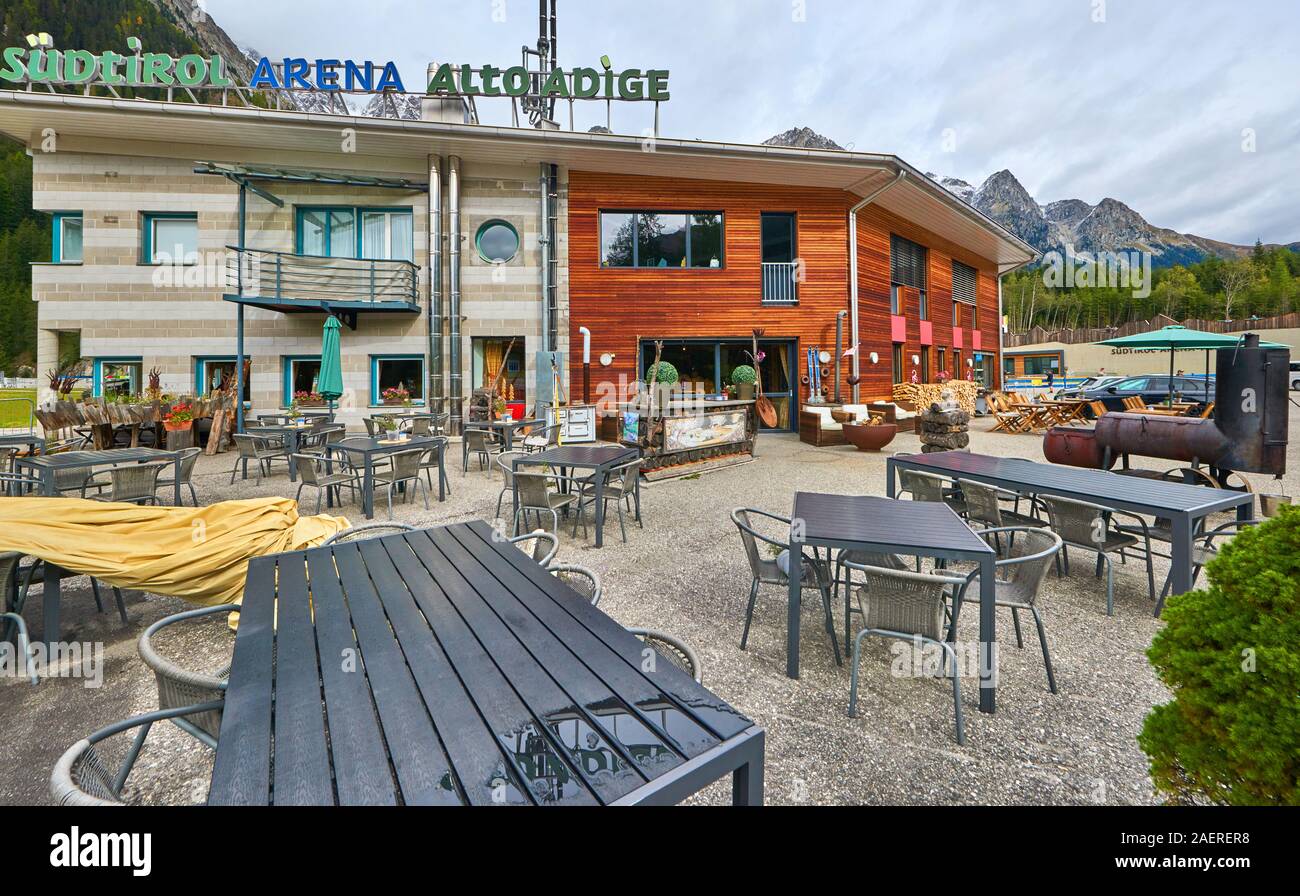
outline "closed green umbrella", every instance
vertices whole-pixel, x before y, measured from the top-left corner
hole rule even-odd
[[[316,390],[328,401],[331,413],[333,409],[333,402],[343,395],[341,367],[340,333],[340,323],[336,317],[330,315],[325,321],[322,340],[321,361]]]

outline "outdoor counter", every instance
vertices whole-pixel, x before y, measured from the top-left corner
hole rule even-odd
[[[661,416],[654,426],[643,403],[626,403],[619,406],[617,440],[623,444],[643,447],[643,469],[648,470],[736,454],[753,454],[757,423],[753,400],[674,400],[661,407]]]

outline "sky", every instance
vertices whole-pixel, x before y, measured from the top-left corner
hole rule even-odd
[[[1300,4],[1295,0],[615,0],[560,0],[557,36],[561,67],[594,66],[607,53],[615,68],[670,69],[671,99],[660,108],[662,136],[756,143],[793,126],[807,126],[852,150],[894,153],[920,169],[980,184],[990,173],[1009,168],[1037,201],[1120,199],[1155,225],[1235,243],[1300,241],[1300,84],[1295,63],[1300,47]],[[428,61],[508,66],[519,63],[521,46],[537,43],[536,0],[318,0],[308,4],[242,0],[203,0],[203,5],[236,42],[272,57],[301,56],[396,62],[408,90],[420,90]],[[638,135],[651,125],[650,104],[615,104],[613,130]],[[484,121],[508,122],[509,103],[479,103]],[[604,124],[604,104],[589,103],[575,125]]]

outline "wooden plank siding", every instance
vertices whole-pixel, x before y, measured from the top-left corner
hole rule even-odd
[[[752,327],[765,328],[764,339],[797,341],[796,363],[803,373],[803,350],[812,345],[833,352],[837,311],[849,309],[847,212],[859,198],[842,190],[609,174],[574,170],[569,172],[568,214],[569,336],[572,347],[581,344],[580,325],[591,329],[592,359],[607,351],[616,354],[612,366],[593,370],[593,399],[600,381],[635,381],[639,340],[661,338],[749,339]],[[862,343],[862,400],[887,398],[891,395],[889,304],[889,235],[891,230],[930,248],[931,319],[934,323],[936,345],[951,346],[951,257],[961,260],[980,270],[979,297],[984,344],[997,351],[995,266],[871,206],[859,212],[859,315]],[[601,268],[599,218],[601,210],[720,211],[724,216],[724,267],[718,268]],[[761,212],[794,212],[797,223],[797,254],[804,266],[796,307],[769,306],[762,303],[760,220]],[[909,353],[920,343],[915,293],[909,305]],[[581,356],[570,352],[572,383],[581,383]],[[848,401],[850,362],[844,361],[840,369],[843,394]],[[850,345],[850,324],[844,320],[844,348]],[[873,368],[866,356],[877,351],[881,362]],[[809,398],[807,386],[800,386],[801,400]]]

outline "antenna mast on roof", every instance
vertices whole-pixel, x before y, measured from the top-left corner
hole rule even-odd
[[[555,97],[542,97],[542,89],[546,79],[557,66],[557,49],[556,0],[539,0],[539,36],[536,49],[522,47],[523,66],[530,71],[531,93],[521,98],[521,105],[533,127],[555,127],[554,111],[555,107]],[[537,67],[535,71],[530,64],[535,59]]]

